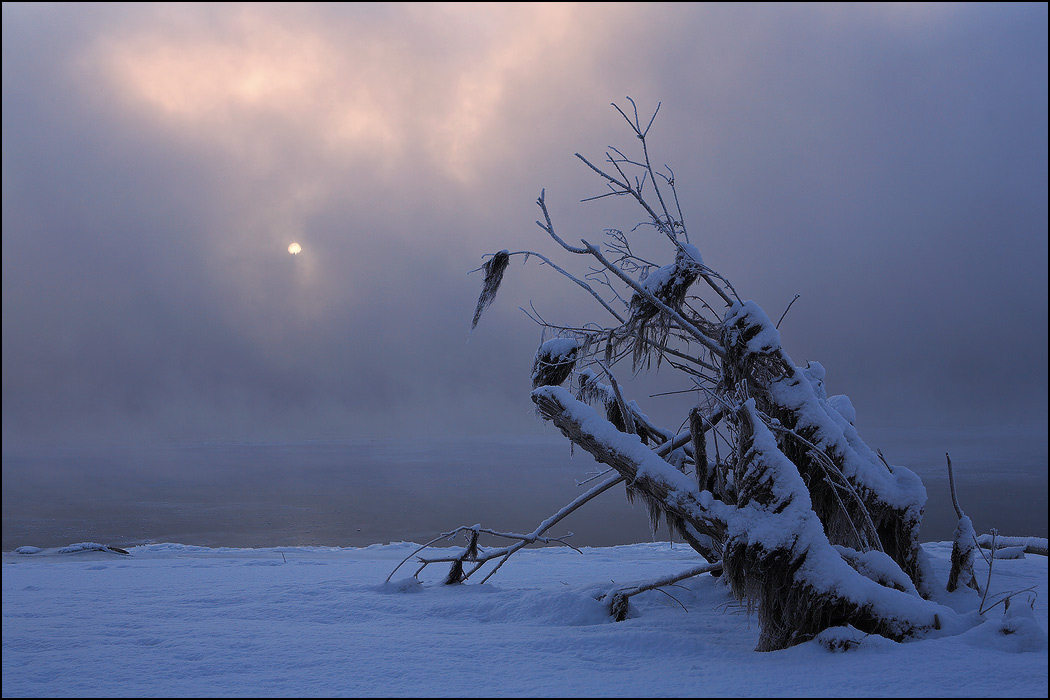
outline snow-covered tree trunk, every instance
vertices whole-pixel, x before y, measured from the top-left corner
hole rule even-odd
[[[568,257],[582,256],[589,271],[576,276],[538,251],[499,251],[484,264],[485,280],[470,330],[495,297],[511,256],[537,259],[588,293],[602,307],[606,321],[559,327],[534,315],[545,336],[533,360],[531,397],[539,413],[572,442],[620,474],[600,490],[625,481],[628,498],[641,497],[655,525],[661,518],[710,563],[692,570],[723,575],[733,594],[758,611],[761,628],[759,650],[781,649],[812,638],[827,628],[845,625],[900,641],[938,628],[954,613],[928,600],[933,589],[918,534],[927,495],[920,478],[908,469],[892,466],[859,437],[853,404],[843,395],[827,397],[824,368],[817,363],[797,367],[783,349],[777,327],[757,304],[740,298],[731,284],[708,266],[689,238],[670,167],[660,173],[651,165],[646,138],[649,127],[617,107],[640,142],[641,154],[632,158],[613,148],[607,156],[608,171],[577,155],[609,188],[605,195],[634,199],[647,218],[628,232],[609,228],[605,247],[583,240],[571,246],[556,232],[542,193],[537,201],[544,217],[538,224]],[[631,375],[668,368],[679,373],[698,398],[675,431],[656,425],[627,395],[616,375],[616,363],[628,361]],[[651,232],[647,245],[664,244],[674,261],[661,266],[635,251],[635,237]],[[466,550],[455,562],[458,581],[469,575],[461,568],[464,559],[482,565],[484,557]],[[623,613],[630,590],[612,596]],[[577,396],[561,385],[576,378]],[[591,497],[587,493],[572,504],[573,510]]]
[[[884,463],[861,439],[855,428],[828,403],[823,387],[824,369],[814,363],[807,369],[796,368],[781,347],[779,333],[761,308],[751,301],[735,305],[725,317],[726,359],[722,365],[727,389],[742,390],[755,399],[757,408],[776,431],[777,446],[797,469],[809,491],[813,507],[832,543],[859,549],[883,550],[898,564],[921,591],[928,592],[923,580],[919,527],[927,496],[923,483],[914,472]]]
[[[860,630],[898,640],[938,627],[941,608],[922,599],[907,576],[884,553],[847,550],[845,556],[829,541],[811,503],[808,491],[794,464],[783,454],[771,432],[765,427],[751,398],[737,410],[736,420],[741,429],[741,459],[735,467],[736,503],[731,505],[714,498],[710,491],[699,491],[687,477],[647,448],[637,436],[625,434],[562,388],[547,386],[532,391],[532,398],[542,416],[552,421],[571,441],[627,478],[630,485],[700,532],[724,542],[723,567],[734,594],[756,604],[762,629],[758,650],[774,650],[805,641],[829,627],[850,624]]]
[[[911,582],[887,555],[874,550],[843,552],[833,546],[817,513],[801,471],[787,456],[761,418],[752,398],[736,410],[743,458],[737,467],[738,502],[728,533],[723,560],[726,577],[737,597],[757,601],[761,632],[758,651],[779,649],[810,639],[829,627],[851,625],[859,630],[899,640],[938,627],[938,607],[922,599]]]
[[[947,591],[952,592],[956,590],[960,584],[979,591],[979,586],[976,580],[974,569],[974,559],[975,549],[978,545],[977,537],[970,518],[964,514],[959,503],[954,481],[954,473],[951,462],[950,455],[946,454],[950,492],[954,508],[958,517],[958,522],[953,537],[953,543],[951,555],[951,566],[946,587]]]

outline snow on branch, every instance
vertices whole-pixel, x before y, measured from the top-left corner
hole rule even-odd
[[[570,260],[583,255],[589,270],[581,276],[565,271],[549,258],[528,251],[587,291],[617,322],[554,326],[535,311],[529,316],[543,327],[543,341],[533,360],[531,398],[540,416],[551,421],[566,438],[618,474],[595,488],[623,482],[629,500],[640,498],[647,507],[654,532],[660,518],[709,563],[695,569],[721,573],[735,595],[760,614],[759,650],[781,649],[814,638],[829,628],[848,626],[899,641],[924,636],[932,630],[963,631],[971,618],[934,603],[933,574],[917,537],[928,493],[915,471],[893,465],[866,444],[856,429],[856,409],[846,395],[827,396],[824,367],[816,362],[798,367],[784,350],[778,327],[796,299],[792,299],[775,325],[757,303],[740,297],[730,282],[708,266],[686,230],[672,169],[655,170],[647,140],[660,106],[644,121],[629,96],[630,110],[613,105],[640,143],[640,155],[609,146],[602,167],[577,153],[576,157],[601,178],[608,191],[584,202],[625,195],[643,210],[644,222],[606,227],[604,247],[582,238],[573,246],[556,230],[541,189],[539,226]],[[617,377],[617,363],[629,359],[632,377],[666,368],[679,373],[687,387],[650,396],[695,395],[676,430],[657,427],[628,395],[626,372]],[[438,560],[452,564],[448,582],[462,582],[487,561],[498,560],[543,536],[544,526],[528,536],[484,530],[477,526],[449,532],[468,535],[468,545],[455,555],[420,560],[423,567]],[[957,580],[972,586],[972,555],[980,542],[959,508]],[[504,251],[485,264],[486,278],[473,322],[492,301],[511,253]],[[654,582],[608,592],[618,617],[626,614],[629,597],[665,584]],[[517,538],[511,546],[488,550],[479,547],[480,535]],[[576,399],[562,385],[575,373],[580,390]],[[701,279],[716,294],[706,300]]]

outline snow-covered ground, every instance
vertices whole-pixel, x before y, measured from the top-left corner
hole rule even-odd
[[[355,548],[299,547],[241,549],[155,544],[129,548],[129,555],[75,547],[3,554],[3,696],[479,696],[958,696],[1047,697],[1047,557],[1036,555],[993,561],[992,594],[1034,588],[1018,596],[1007,614],[999,604],[965,634],[900,643],[853,633],[860,645],[836,654],[815,641],[777,652],[756,653],[757,620],[730,597],[721,581],[706,575],[632,597],[631,617],[617,624],[592,592],[677,572],[699,563],[690,548],[665,542],[583,549],[547,548],[518,551],[486,584],[441,585],[445,569],[432,564],[415,579],[412,560],[384,581],[417,545],[401,543]],[[950,544],[925,544],[939,577],[946,578]],[[977,593],[966,589],[941,600],[958,609],[977,608]],[[983,585],[988,566],[978,559],[978,573]]]

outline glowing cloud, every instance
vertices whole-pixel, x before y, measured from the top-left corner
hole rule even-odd
[[[290,13],[254,5],[213,16],[184,9],[158,8],[160,16],[113,34],[98,43],[96,58],[120,95],[168,126],[241,152],[256,153],[269,147],[266,142],[290,138],[313,154],[338,163],[354,162],[363,155],[384,163],[421,156],[463,182],[473,178],[473,162],[486,156],[485,142],[498,134],[508,87],[517,84],[523,74],[556,67],[568,53],[580,50],[565,39],[579,9],[570,5],[490,6],[437,5],[388,7],[406,34],[390,35],[391,17],[381,18],[382,32],[371,25],[378,21],[363,10],[323,17],[309,11]]]

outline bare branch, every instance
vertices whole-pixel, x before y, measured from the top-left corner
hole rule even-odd
[[[509,256],[524,254],[526,258],[534,256],[588,292],[593,297],[615,318],[622,324],[624,321],[623,317],[617,312],[586,283],[562,268],[547,257],[539,253],[532,251],[517,251],[512,253],[508,253]]]
[[[675,584],[683,580],[697,576],[705,573],[720,572],[722,568],[722,563],[718,561],[711,563],[706,563],[677,574],[670,575],[653,581],[621,588],[599,596],[598,600],[610,598],[610,610],[617,622],[624,621],[628,610],[628,598],[652,590]],[[681,603],[672,597],[677,602]]]
[[[567,251],[578,254],[585,254],[587,250],[569,245],[556,234],[545,203],[545,189],[541,189],[541,194],[537,200],[537,203],[540,207],[545,217],[546,225],[538,221],[536,223]]]
[[[799,294],[795,294],[794,298],[789,303],[782,314],[780,318],[775,326],[778,330],[781,323],[793,304],[800,296]]]
[[[954,475],[949,453],[946,452],[947,467],[949,480],[949,486],[952,502],[958,518],[964,517],[964,515],[959,504],[955,487]]]
[[[469,531],[518,540],[514,544],[485,552],[478,551],[469,561],[476,564],[469,572],[464,572],[457,582],[464,582],[486,563],[495,559],[502,560],[483,578],[482,584],[495,573],[511,555],[528,545],[538,542],[545,543],[555,542],[569,546],[562,538],[542,537],[545,532],[583,505],[597,496],[625,480],[622,476],[617,475],[597,485],[579,496],[556,513],[546,519],[530,534],[505,533],[482,528],[478,525],[467,527],[460,527],[440,535],[415,550],[407,557],[399,563],[387,578],[387,582],[402,565],[420,552],[443,539],[449,539],[460,532]],[[467,547],[459,556],[449,557],[418,558],[422,565],[416,572],[416,577],[429,563],[466,562]]]

